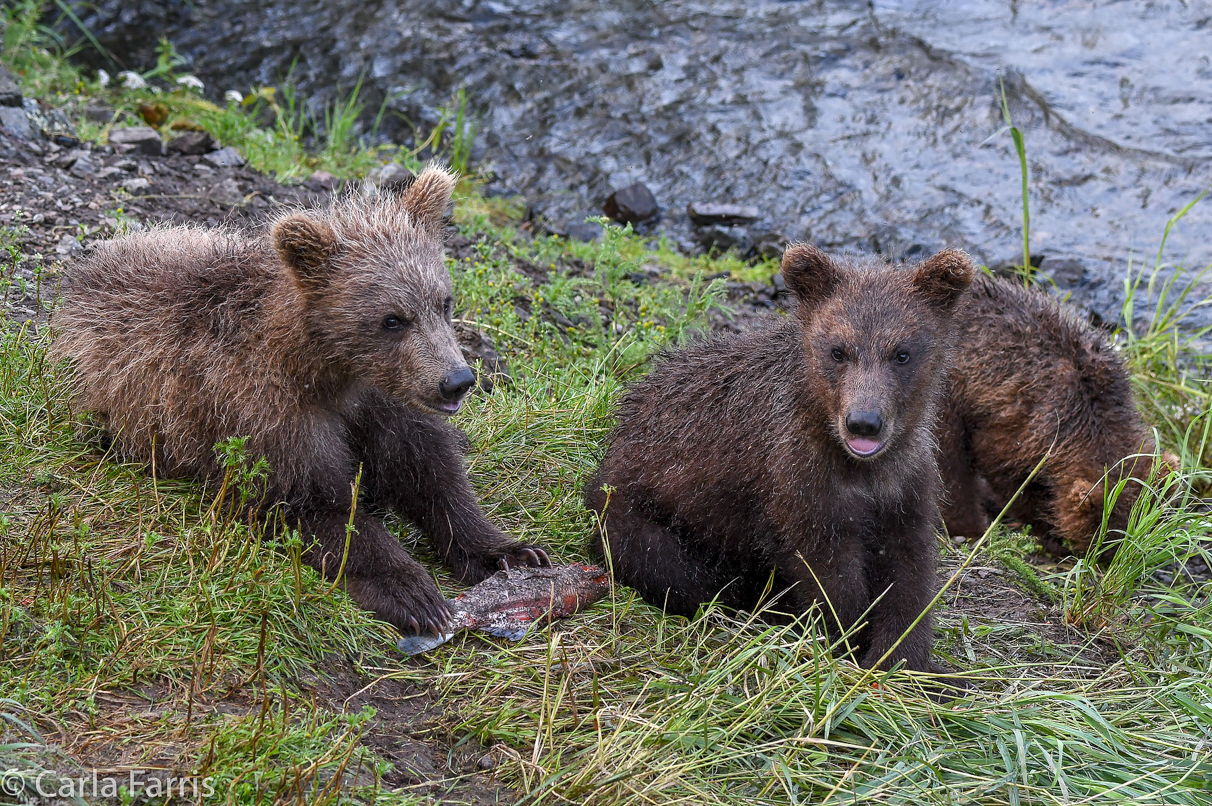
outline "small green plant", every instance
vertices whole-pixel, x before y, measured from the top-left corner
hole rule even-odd
[[[470,169],[470,160],[475,137],[476,124],[468,112],[468,99],[464,88],[459,88],[455,94],[454,103],[455,108],[452,134],[450,138],[449,151],[450,156],[449,160],[450,166],[461,174],[466,175]]]
[[[265,493],[265,485],[270,469],[265,457],[259,457],[254,461],[250,461],[246,453],[247,437],[232,437],[214,445],[224,472],[224,476],[218,498],[222,500],[225,492],[233,493],[238,499],[239,509],[246,509],[251,502],[254,506],[260,504]]]
[[[364,105],[358,101],[364,77],[360,76],[348,96],[343,98],[339,96],[326,108],[324,120],[324,143],[323,156],[332,162],[336,162],[354,149],[356,139],[354,134],[357,122],[363,111]]]
[[[187,64],[187,60],[180,56],[175,47],[168,39],[162,37],[156,47],[157,61],[155,67],[142,74],[143,78],[149,81],[153,79],[161,79],[171,84],[175,84],[176,69]]]
[[[17,268],[24,258],[21,246],[22,242],[28,235],[28,228],[22,225],[14,227],[8,226],[0,227],[0,246],[6,257],[6,264],[2,279],[4,286],[3,297],[0,301],[0,305],[7,304],[10,291],[15,281]]]
[[[1000,98],[1003,118],[1011,136],[1020,165],[1021,171],[1022,219],[1022,262],[1019,268],[1025,283],[1029,283],[1033,273],[1029,250],[1030,232],[1030,222],[1028,184],[1028,166],[1023,132],[1013,125],[1003,78],[999,74]]]

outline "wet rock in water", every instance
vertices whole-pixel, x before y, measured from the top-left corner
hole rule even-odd
[[[1022,275],[1020,267],[1022,262],[1021,253],[1013,257],[991,264],[988,268],[994,275],[1009,279],[1020,279]],[[1029,254],[1029,261],[1033,269],[1040,268],[1046,256],[1042,254]]]
[[[724,252],[731,249],[743,256],[751,251],[753,244],[749,231],[743,227],[733,227],[722,225],[713,225],[700,229],[696,234],[697,242],[706,250],[711,251]]]
[[[176,154],[198,156],[204,155],[216,150],[219,146],[212,135],[206,132],[189,131],[169,141],[166,147],[166,151],[171,154]]]
[[[108,136],[108,143],[120,152],[127,151],[153,156],[159,156],[163,154],[163,143],[158,132],[147,126],[136,126],[135,127],[112,129]]]
[[[233,148],[229,146],[217,150],[203,156],[203,160],[216,168],[239,167],[245,164],[244,158]]]
[[[1041,270],[1058,286],[1068,288],[1074,288],[1082,284],[1086,276],[1086,269],[1081,262],[1073,259],[1057,259],[1049,258],[1041,262]]]
[[[701,226],[718,224],[735,225],[752,223],[760,217],[760,211],[756,206],[748,205],[727,204],[708,202],[692,202],[687,207],[687,212],[693,224]]]
[[[608,217],[620,223],[636,225],[653,220],[660,214],[660,207],[650,189],[642,183],[637,183],[615,191],[607,198],[603,208]]]
[[[4,68],[0,65],[0,106],[9,107],[21,107],[23,103],[23,98],[22,93],[18,84],[14,77]]]

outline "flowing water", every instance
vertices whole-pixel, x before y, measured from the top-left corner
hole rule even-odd
[[[216,96],[226,89],[280,83],[288,73],[316,111],[363,77],[363,98],[371,113],[388,97],[383,133],[398,139],[433,124],[458,87],[465,88],[480,122],[474,160],[497,176],[488,188],[521,193],[557,222],[596,213],[610,190],[642,180],[663,206],[662,230],[689,248],[696,234],[684,210],[691,201],[756,204],[763,218],[748,229],[754,239],[763,233],[900,257],[958,245],[988,264],[1021,256],[1020,167],[1000,107],[1003,84],[1014,123],[1025,131],[1030,174],[1032,252],[1074,298],[1113,317],[1130,259],[1152,262],[1167,219],[1212,184],[1212,5],[1208,2],[957,2],[693,0],[430,0],[290,0],[171,0],[164,2],[100,2],[83,19],[128,65],[149,66],[155,40],[168,35]],[[1165,260],[1198,269],[1212,261],[1211,199],[1195,207],[1171,238]]]

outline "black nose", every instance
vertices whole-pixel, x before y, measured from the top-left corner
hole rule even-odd
[[[456,401],[462,398],[465,394],[475,383],[475,376],[468,367],[464,366],[447,374],[439,384],[439,391],[444,399],[450,401]]]
[[[862,437],[877,437],[882,430],[883,422],[878,412],[866,411],[849,412],[846,421],[846,426],[848,431],[855,436]]]

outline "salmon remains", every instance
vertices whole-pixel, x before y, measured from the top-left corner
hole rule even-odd
[[[405,636],[398,641],[397,648],[405,654],[414,655],[430,650],[446,642],[461,630],[477,631],[516,641],[521,639],[535,626],[572,615],[598,601],[610,590],[609,575],[599,567],[574,563],[565,566],[547,567],[524,567],[498,572],[446,603],[452,614],[451,631],[441,636],[425,635]]]

